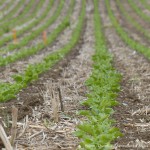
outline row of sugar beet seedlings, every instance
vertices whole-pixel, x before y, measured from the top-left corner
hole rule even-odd
[[[117,128],[113,127],[114,120],[110,118],[114,111],[111,107],[117,104],[117,101],[115,100],[120,89],[120,85],[119,84],[121,79],[121,75],[115,71],[111,64],[112,60],[112,57],[107,50],[105,39],[102,29],[101,21],[99,11],[98,4],[98,0],[94,0],[94,13],[95,35],[95,54],[93,57],[94,64],[93,65],[93,70],[92,74],[88,80],[87,79],[86,84],[91,92],[88,94],[88,98],[86,101],[82,102],[83,105],[88,107],[90,109],[80,111],[79,114],[84,116],[88,119],[79,125],[78,126],[78,130],[77,128],[76,134],[81,140],[80,146],[84,149],[89,150],[96,150],[113,149],[112,141],[114,140],[121,135],[120,131]]]
[[[7,16],[7,14],[8,16],[10,12],[11,14],[12,9],[13,11],[12,6],[16,5],[15,4],[15,1],[11,1],[11,2],[8,0],[4,1],[1,1],[0,6],[1,7],[0,12],[0,20],[2,20],[6,18]]]
[[[107,8],[108,14],[113,25],[119,35],[124,42],[132,49],[136,50],[141,53],[147,58],[150,59],[150,48],[149,48],[142,44],[136,41],[131,38],[130,37],[127,33],[121,26],[118,22],[113,13],[110,6],[110,2],[107,0],[105,2]]]
[[[147,9],[150,10],[150,6],[147,2],[146,0],[142,0],[144,1],[140,1],[143,6]]]
[[[102,30],[101,20],[99,12],[99,0],[94,0],[94,8],[95,46],[95,54],[93,57],[93,69],[92,73],[90,77],[86,82],[86,84],[89,89],[88,99],[81,104],[85,106],[89,109],[80,111],[79,114],[85,116],[86,120],[79,125],[78,125],[76,133],[75,133],[81,140],[80,144],[81,148],[88,150],[96,150],[113,149],[112,142],[121,135],[120,131],[117,128],[113,127],[115,121],[111,117],[114,111],[113,111],[112,107],[118,104],[116,100],[118,93],[120,90],[120,85],[121,75],[113,68],[112,63],[112,57],[109,53],[106,46],[105,37]],[[40,63],[29,65],[22,74],[15,74],[13,77],[15,83],[0,83],[0,101],[6,101],[16,97],[16,94],[22,89],[28,86],[28,84],[38,79],[40,74],[48,70],[55,64],[69,53],[75,46],[79,41],[81,35],[85,20],[85,5],[87,1],[83,0],[81,13],[78,19],[78,23],[73,31],[72,36],[70,40],[65,46],[50,54],[45,57]],[[145,55],[150,59],[150,53],[148,52],[148,48],[142,45],[131,39],[119,24],[113,14],[108,0],[105,0],[109,16],[115,28],[124,41],[132,48],[137,50]],[[0,57],[0,65],[3,66],[7,65],[20,59],[28,56],[33,55],[37,52],[46,47],[43,43],[39,43],[35,47],[31,47],[28,49],[23,49],[7,57]],[[69,19],[73,9],[75,1],[73,0],[67,16],[63,20],[61,24],[51,33],[47,39],[47,44],[51,44],[65,28],[69,26]],[[46,27],[53,23],[56,18],[60,15],[61,10],[63,7],[64,1],[61,1],[58,8],[59,8],[49,22],[45,27]],[[36,31],[35,36],[45,29],[42,27],[40,31]],[[19,48],[20,48],[24,45],[20,45]],[[52,6],[53,1],[51,1]]]
[[[30,33],[30,35],[23,38],[19,43],[20,44],[14,45],[15,44],[10,45],[10,48],[8,45],[8,50],[10,51],[16,49],[16,48],[20,48],[28,44],[28,42],[32,40],[37,37],[37,36],[41,34],[41,32],[45,30],[47,28],[53,23],[54,23],[59,16],[61,12],[61,11],[63,8],[64,4],[64,0],[62,1],[61,2],[58,7],[54,13],[54,15],[44,23],[44,24],[34,31],[33,30],[31,35]]]
[[[52,5],[53,1],[51,1],[51,2],[45,10],[41,16],[36,19],[34,19],[32,23],[31,23],[25,27],[24,27],[16,32],[17,36],[17,37],[22,36],[23,33],[30,30],[31,29],[37,24],[44,19]],[[11,40],[12,40],[12,36],[10,33],[8,36],[4,36],[0,41],[0,46],[3,46],[5,42],[7,42]],[[18,44],[21,45],[20,41],[17,45],[13,45],[13,44],[8,45],[7,49],[10,50],[12,50],[18,47]],[[33,14],[32,13],[31,17],[26,17],[29,19],[33,18]],[[4,50],[1,49],[0,51],[5,51],[6,51],[6,47]],[[40,8],[39,6],[37,10],[40,10]],[[19,18],[18,20],[22,23],[22,20],[21,22]],[[34,15],[36,15],[35,11],[36,12],[35,10]],[[24,19],[25,20],[27,21],[28,20]],[[14,23],[13,26],[15,26]],[[25,41],[25,39],[22,40]]]
[[[32,32],[29,36],[23,37],[23,39],[16,44],[15,45],[13,44],[8,44],[8,46],[3,48],[1,48],[1,50],[4,54],[5,53],[9,51],[11,51],[17,48],[19,48],[26,45],[29,41],[30,40],[32,40],[44,27],[42,29],[42,27],[40,28],[35,32],[32,31]],[[23,33],[28,32],[30,31],[31,33],[31,30],[35,25],[40,23],[46,16],[50,9],[52,5],[53,1],[51,1],[51,2],[48,6],[44,11],[42,15],[36,19],[28,25],[20,30],[19,30],[16,32],[17,36],[18,37],[23,35]],[[9,35],[5,37],[1,40],[0,45],[1,46],[3,46],[5,42],[7,42],[11,40],[13,38],[11,37],[13,36]]]
[[[21,1],[16,1],[12,2],[13,3],[9,2],[10,4],[11,5],[8,4],[6,8],[5,6],[5,10],[6,10],[10,9],[9,13],[4,14],[4,16],[3,21],[11,18],[18,10],[21,6],[22,5]],[[23,4],[25,1],[26,0],[23,0]]]
[[[31,19],[35,13],[29,17],[25,17],[26,13],[28,13],[28,9],[30,8],[26,7],[25,12],[22,13],[22,14],[15,17],[12,16],[15,15],[15,14],[22,5],[23,3],[21,0],[18,5],[7,15],[6,15],[0,23],[1,26],[0,31],[0,36],[5,33],[9,32],[11,28],[12,28],[17,25],[24,23],[22,22],[26,22],[26,21]],[[43,2],[45,1],[41,2],[41,5],[38,5],[37,7],[37,11],[39,10],[42,4],[42,3],[45,3]],[[34,3],[31,2],[32,6],[33,6]],[[14,19],[11,19],[12,18]]]
[[[7,56],[8,57],[3,57],[2,55],[2,58],[0,60],[0,66],[4,66],[8,64],[16,61],[22,58],[24,58],[28,56],[30,56],[45,48],[48,44],[49,46],[58,36],[68,25],[69,27],[69,21],[66,16],[65,18],[60,25],[57,26],[47,38],[47,43],[45,46],[45,43],[41,42],[39,43],[35,46],[33,46],[29,48],[23,48],[19,51],[17,51],[11,55]],[[74,1],[72,1],[72,6],[71,4],[69,15],[72,11],[74,6]],[[49,21],[51,21],[51,23],[51,25],[54,20],[53,19]],[[56,18],[57,17],[59,16],[55,16],[55,20]],[[62,2],[64,2],[63,0]],[[60,15],[60,12],[59,13]]]
[[[38,12],[40,9],[43,4],[44,6],[45,1],[42,1],[37,3],[37,1],[31,0],[30,0],[30,4],[28,1],[28,3],[24,8],[22,13],[15,17],[11,18],[11,20],[6,19],[8,20],[2,22],[3,25],[7,23],[9,21],[9,23],[12,25],[10,26],[7,24],[9,28],[10,27],[15,26],[17,25],[18,26],[26,22],[27,22],[34,17],[35,17],[35,16]],[[34,9],[34,5],[36,6]],[[28,14],[30,13],[32,12],[32,14]]]
[[[142,24],[140,24],[134,19],[133,18],[125,9],[122,4],[120,0],[117,0],[116,2],[122,14],[127,20],[127,21],[131,23],[132,25],[133,26],[145,36],[145,37],[150,39],[150,34],[146,31],[148,30],[145,30],[143,26],[140,25]]]
[[[149,16],[142,11],[137,5],[134,1],[130,0],[128,0],[128,2],[133,9],[139,16],[145,20],[145,21],[150,22],[150,16]]]
[[[37,80],[39,75],[49,69],[57,62],[61,59],[76,45],[79,40],[81,32],[83,27],[85,15],[85,1],[83,1],[81,13],[76,26],[72,34],[72,36],[69,42],[65,46],[53,53],[46,56],[41,63],[30,65],[25,69],[24,73],[20,74],[16,74],[13,78],[14,78],[15,82],[11,84],[9,83],[0,83],[0,101],[6,101],[11,99],[15,97],[18,92],[23,88],[25,87],[30,83],[35,80]],[[70,9],[70,11],[68,15],[62,22],[60,26],[61,28],[64,27],[68,26],[69,18],[72,11],[72,9]],[[72,3],[74,2],[73,0]]]

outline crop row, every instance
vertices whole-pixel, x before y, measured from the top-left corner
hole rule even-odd
[[[140,1],[145,8],[149,10],[150,10],[150,5],[145,1],[147,0],[144,0]]]
[[[81,137],[81,142],[80,144],[83,149],[90,150],[97,150],[112,149],[113,147],[111,144],[111,142],[121,135],[118,129],[114,127],[113,126],[114,120],[110,119],[113,112],[113,110],[111,107],[117,104],[116,100],[117,94],[120,89],[120,85],[119,85],[121,77],[119,73],[116,72],[112,66],[112,57],[109,53],[106,46],[104,34],[99,12],[99,2],[98,0],[94,0],[94,13],[95,35],[95,54],[93,57],[94,64],[93,65],[93,70],[92,74],[88,80],[87,79],[86,84],[89,88],[90,92],[88,95],[88,99],[86,101],[82,102],[83,105],[88,107],[90,109],[80,111],[80,115],[84,115],[87,118],[86,121],[79,125],[76,134],[80,139]]]
[[[119,35],[124,42],[131,48],[138,51],[139,52],[143,54],[143,55],[149,59],[150,59],[150,48],[147,47],[140,43],[136,41],[131,38],[130,37],[127,33],[121,26],[118,22],[113,13],[111,9],[109,0],[105,0],[105,3],[107,8],[108,14],[113,25]]]
[[[10,32],[11,30],[17,26],[22,26],[20,25],[24,24],[29,21],[33,18],[36,17],[37,12],[41,9],[41,7],[44,3],[44,1],[39,2],[39,4],[35,7],[37,8],[33,8],[34,4],[36,5],[36,2],[31,0],[30,3],[30,5],[27,5],[24,9],[22,13],[10,19],[6,19],[6,22],[4,19],[1,23],[1,25],[2,27],[0,31],[0,35],[2,35],[2,34]],[[35,11],[31,12],[33,13],[27,16],[28,12],[32,11],[31,10],[32,9]]]
[[[69,24],[69,23],[66,18],[65,23],[64,21],[53,30],[51,34],[47,37],[47,45],[46,45],[42,42],[39,43],[35,46],[33,46],[29,48],[20,49],[22,50],[15,52],[17,53],[13,53],[13,54],[6,57],[1,56],[0,62],[0,66],[3,66],[16,61],[17,60],[21,59],[22,58],[26,58],[24,57],[30,56],[36,53],[46,47],[46,46],[51,44],[57,37]],[[60,13],[62,8],[63,8],[64,1],[61,1],[60,6],[59,4],[59,9],[57,10],[60,10],[56,12],[54,16],[49,19],[48,24],[49,25],[53,23],[54,19],[55,21],[57,17],[58,17]],[[70,9],[68,13],[70,14],[73,10],[74,5],[74,1],[72,1],[72,3],[70,7]],[[36,30],[35,33],[40,33],[38,32],[42,30]],[[36,35],[37,34],[34,34],[30,36],[32,36],[32,37]],[[65,18],[67,17],[66,15]],[[47,27],[47,24],[45,24],[46,25]]]
[[[0,101],[4,101],[9,100],[15,97],[18,92],[23,88],[27,87],[27,85],[33,81],[37,80],[40,74],[48,70],[57,62],[65,56],[78,42],[80,38],[81,32],[83,27],[85,15],[85,1],[86,0],[82,1],[82,8],[81,13],[79,17],[78,22],[74,30],[73,31],[70,41],[64,46],[60,49],[48,55],[39,63],[34,64],[30,65],[25,69],[24,73],[20,74],[15,74],[13,77],[15,82],[13,83],[0,83]],[[68,25],[68,22],[70,18],[70,12],[67,17],[62,21],[64,24],[64,25]],[[66,23],[67,21],[67,24]]]
[[[6,20],[12,17],[17,11],[21,6],[22,4],[23,3],[26,1],[24,0],[23,1],[21,4],[21,1],[13,1],[13,4],[12,2],[10,6],[9,3],[5,8],[5,10],[8,10],[9,7],[9,9],[12,8],[9,13],[6,14],[2,21]]]
[[[9,0],[4,1],[6,2],[2,1],[0,1],[0,10],[1,12],[4,8],[5,6],[6,8],[6,5],[8,1]]]
[[[15,1],[8,1],[8,0],[7,1],[2,1],[0,2],[0,6],[1,6],[0,13],[1,13],[1,17],[0,17],[0,20],[4,19],[5,16],[7,16],[7,14],[10,12],[8,11],[11,8],[11,6],[13,6],[14,5]],[[6,12],[7,9],[7,12]],[[4,5],[4,6],[3,5]],[[2,6],[3,6],[3,7]]]
[[[133,0],[128,0],[128,1],[130,5],[137,14],[146,21],[150,22],[150,16],[149,16],[142,11]]]
[[[9,23],[11,19],[12,17],[13,19],[13,16],[18,10],[22,5],[24,2],[25,4],[25,0],[21,1],[18,1],[17,5],[13,8],[13,10],[6,15],[1,22],[1,26],[2,28],[0,30],[0,36],[4,33],[9,31],[8,27],[10,26],[10,23]]]
[[[21,41],[20,40],[18,44],[11,44],[7,46],[7,49],[1,49],[1,51],[6,51],[4,52],[12,51],[12,50],[21,48],[26,45],[28,44],[28,42],[32,40],[42,33],[42,31],[43,31],[53,23],[58,17],[59,16],[64,4],[64,0],[62,1],[61,2],[58,7],[54,13],[55,13],[51,18],[47,20],[48,21],[44,23],[44,24],[34,31],[33,31],[27,36],[23,37]],[[40,22],[42,18],[40,17],[38,21],[37,23],[37,21],[31,24],[30,23],[30,27],[32,24],[32,28],[35,23],[36,23],[36,24]],[[48,8],[47,11],[49,10]]]
[[[17,32],[17,37],[21,36],[23,33],[30,30],[35,26],[40,23],[43,19],[44,18],[45,18],[52,5],[53,1],[51,1],[51,2],[48,6],[44,11],[42,15],[38,18],[36,19],[31,23],[29,25],[18,31]],[[27,39],[23,38],[22,40],[19,44],[15,45],[14,44],[10,44],[7,49],[8,50],[4,50],[6,51],[15,49],[16,48],[20,46],[18,45],[22,46],[28,42],[28,38],[30,39],[31,37],[30,36],[34,34],[29,34],[31,35],[25,38]],[[5,43],[11,40],[12,40],[12,35],[8,35],[1,39],[0,44],[0,46],[3,46],[4,44]],[[1,51],[5,51],[2,49],[0,50]],[[33,17],[31,14],[31,18]],[[38,10],[40,8],[39,6]],[[5,25],[6,27],[8,26],[6,25]]]
[[[25,7],[24,12],[23,11],[22,15],[18,15],[17,17],[13,17],[12,19],[9,19],[6,17],[7,18],[6,21],[4,19],[3,22],[0,23],[2,28],[0,30],[0,35],[4,35],[2,34],[10,32],[13,28],[15,28],[16,26],[20,26],[26,23],[27,22],[31,21],[34,17],[35,19],[33,20],[36,20],[36,16],[39,11],[40,10],[42,5],[44,5],[44,1],[40,1],[34,9],[33,6],[36,5],[34,0],[34,3],[31,1],[32,6],[31,6],[29,7]],[[32,7],[33,11],[34,10],[30,16],[28,13],[28,12],[32,11],[28,9],[32,9],[30,8]]]
[[[122,14],[127,20],[129,23],[133,25],[133,27],[134,27],[144,35],[145,37],[150,39],[150,35],[147,30],[145,30],[143,26],[136,21],[138,20],[133,19],[133,18],[125,9],[122,4],[120,0],[117,0],[116,3],[117,3]]]

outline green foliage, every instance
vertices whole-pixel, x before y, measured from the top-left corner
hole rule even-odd
[[[6,57],[0,56],[0,66],[4,66],[10,63],[15,62],[15,61],[25,57],[30,56],[36,53],[42,49],[46,47],[47,46],[42,43],[44,42],[41,42],[39,43],[35,46],[33,46],[29,48],[25,48],[20,51],[18,51],[14,53],[13,54]],[[68,26],[69,26],[70,22],[69,24],[69,19],[70,13],[71,15],[74,7],[75,1],[73,0],[71,4],[71,6],[66,17],[62,20],[61,24],[56,27],[48,37],[47,40],[48,40],[47,43],[48,45],[52,44],[52,43],[63,30]],[[22,44],[24,44],[23,45],[28,43],[28,42],[29,38],[31,41],[30,37],[30,35],[28,40],[28,37],[27,36],[26,41],[22,42],[23,43],[18,45],[9,45],[9,50],[12,49],[16,48],[20,48]],[[48,24],[53,22],[58,16],[60,12],[60,11],[56,14],[50,19],[49,18]],[[39,31],[35,31],[35,35],[34,34],[33,33],[32,38],[36,35],[39,34],[40,34],[41,30],[45,30],[44,29],[42,26]],[[60,7],[62,10],[62,7],[64,2],[63,0],[61,4],[60,2]],[[46,26],[47,28],[47,24],[45,24]],[[11,46],[13,47],[10,47]]]
[[[42,49],[46,47],[43,43],[44,42],[37,44],[36,47],[34,46],[30,48],[22,49],[22,50],[17,52],[12,55],[10,55],[6,57],[0,56],[0,66],[4,66],[10,63],[14,62],[19,59],[24,58],[28,56],[30,56],[36,53]],[[67,19],[65,18],[59,26],[55,29],[53,31],[48,38],[48,44],[51,44],[64,29],[69,25],[69,21],[67,17]]]
[[[136,20],[131,16],[129,12],[127,12],[125,8],[123,6],[120,0],[117,0],[116,2],[118,5],[120,10],[127,20],[127,22],[128,20],[130,24],[131,24],[145,36],[147,37],[145,38],[150,38],[150,35],[147,30],[145,30],[143,26],[136,21],[138,20]],[[140,1],[143,2],[145,1]]]
[[[1,23],[1,26],[5,26],[3,25],[9,26],[9,29],[13,30],[11,29],[15,28],[16,24],[18,26],[32,19],[33,17],[34,19],[34,17],[41,7],[41,6],[44,2],[45,1],[40,1],[37,6],[35,11],[28,17],[26,17],[26,15],[31,8],[34,4],[34,0],[31,0],[30,3],[30,5],[26,6],[22,14],[15,18],[11,19],[10,19],[13,14],[14,16],[14,14],[20,6],[21,5],[24,3],[21,1],[15,10],[14,8],[13,11],[4,17]],[[2,41],[6,41],[4,42],[11,40],[11,38],[10,38],[11,36],[7,36],[9,37],[5,37]],[[5,33],[4,30],[0,29],[0,35],[1,35]],[[0,45],[1,47],[1,42]],[[10,2],[9,4],[11,4]]]
[[[28,44],[28,42],[32,40],[38,36],[47,28],[53,23],[54,23],[59,16],[64,5],[64,0],[61,0],[61,1],[58,7],[54,13],[54,15],[45,23],[39,28],[37,30],[33,31],[32,32],[29,36],[24,37],[19,43],[19,44],[16,45],[12,44],[8,45],[8,49],[9,51],[13,50],[17,48],[20,48]]]
[[[5,25],[1,25],[1,29],[4,33],[8,33],[10,30],[10,28],[8,24],[3,24]]]
[[[7,51],[11,51],[18,48],[21,48],[26,45],[29,41],[34,39],[37,36],[46,28],[47,28],[47,26],[53,23],[53,20],[54,22],[56,18],[57,20],[58,13],[54,15],[52,19],[50,19],[39,28],[36,31],[32,32],[27,36],[22,39],[19,43],[15,45],[14,44],[10,44],[7,46],[7,50],[5,47],[5,49],[1,49],[0,51],[7,52]],[[52,0],[49,6],[48,4],[48,6],[45,10],[43,14],[37,19],[36,19],[30,24],[22,29],[17,31],[17,37],[23,34],[24,32],[29,30],[35,26],[43,20],[43,18],[45,18],[49,10],[50,10],[53,3],[53,2]],[[3,38],[0,42],[0,46],[2,46],[4,43],[9,41],[12,40],[12,35],[8,36],[7,36]],[[62,3],[58,4],[60,5],[58,6],[61,12],[61,8],[62,6],[63,4],[63,0]],[[59,6],[61,6],[60,8]]]
[[[113,13],[110,6],[109,0],[105,0],[106,5],[108,13],[109,16],[114,27],[119,35],[126,44],[131,48],[135,50],[136,50],[141,53],[146,57],[149,59],[150,59],[150,48],[147,47],[136,41],[129,37],[129,36],[123,29],[118,22],[113,14]]]
[[[44,19],[51,8],[54,1],[55,0],[51,0],[49,5],[46,8],[41,16],[36,19],[31,23],[25,27],[20,30],[17,31],[17,37],[21,36],[23,33],[31,29],[39,23]],[[32,38],[31,38],[33,33],[27,37],[22,39],[21,43],[15,44],[17,45],[12,44],[8,45],[6,50],[6,48],[4,49],[0,49],[0,52],[1,50],[3,54],[7,53],[8,51],[13,50],[17,48],[22,48],[22,46],[24,46],[30,41],[28,40],[32,40]],[[12,35],[8,35],[10,36],[3,37],[0,41],[0,46],[3,46],[4,44],[5,43],[11,40],[12,40]],[[41,7],[41,5],[42,5],[44,1],[40,1],[37,7],[35,12],[31,15],[29,15],[31,16],[26,18],[30,19],[33,18],[36,13]],[[27,21],[27,19],[22,18],[24,19],[23,21]],[[26,9],[24,13],[27,12],[28,8],[27,10]],[[22,21],[21,20],[17,19],[21,22],[22,24]],[[15,24],[16,23],[18,22],[14,20]],[[0,30],[0,34],[1,36],[1,32]],[[33,0],[32,4],[34,2]],[[6,26],[8,24],[7,22]]]
[[[95,35],[95,41],[96,39],[95,46],[95,55],[93,56],[93,60],[94,62],[92,75],[90,77],[86,82],[86,84],[89,88],[90,89],[90,93],[88,95],[88,99],[82,103],[84,105],[89,107],[89,110],[79,111],[80,115],[82,115],[86,116],[88,120],[84,122],[78,126],[78,130],[74,133],[80,138],[81,138],[81,142],[80,145],[82,149],[91,150],[109,150],[113,149],[113,147],[110,143],[121,135],[121,134],[117,128],[112,127],[114,120],[110,119],[111,116],[114,111],[111,107],[117,104],[116,100],[115,100],[117,96],[117,92],[121,89],[120,88],[119,84],[121,79],[121,75],[117,73],[111,65],[112,59],[111,55],[108,53],[105,42],[105,38],[102,31],[101,21],[98,8],[98,0],[94,0],[94,8],[95,6],[94,13]]]
[[[135,12],[142,18],[146,21],[150,22],[150,16],[149,16],[142,11],[133,0],[128,0],[128,2]]]
[[[6,101],[11,99],[14,98],[17,93],[23,88],[24,88],[30,83],[38,79],[39,75],[44,72],[48,70],[57,62],[63,58],[77,43],[79,41],[84,22],[85,14],[85,0],[83,1],[82,10],[80,16],[78,20],[78,23],[74,30],[71,38],[69,42],[61,49],[46,56],[42,62],[36,64],[30,65],[28,65],[28,66],[24,72],[25,73],[19,74],[12,75],[14,80],[16,82],[12,84],[8,83],[1,83],[0,86],[0,101]],[[65,21],[69,19],[70,13],[69,15],[66,19],[65,17]],[[68,21],[67,24],[68,26]]]
[[[146,9],[150,10],[150,6],[147,2],[146,0],[141,0],[143,1],[140,1],[145,8],[146,6]]]

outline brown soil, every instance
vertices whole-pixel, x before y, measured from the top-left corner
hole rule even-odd
[[[123,133],[123,137],[119,138],[116,142],[115,149],[119,150],[132,149],[143,149],[148,150],[150,147],[149,143],[150,137],[149,115],[150,87],[150,65],[149,61],[127,46],[123,42],[117,34],[110,21],[104,4],[104,0],[102,0],[100,4],[100,13],[103,21],[103,25],[105,29],[105,35],[107,39],[109,51],[114,55],[114,67],[121,73],[123,77],[121,85],[121,91],[118,98],[120,105],[114,108],[116,111],[113,117],[117,120],[116,126],[120,128],[121,132]]]

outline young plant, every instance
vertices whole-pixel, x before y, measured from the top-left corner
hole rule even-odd
[[[112,141],[113,141],[121,135],[121,134],[117,128],[113,127],[114,121],[111,117],[112,113],[114,112],[112,108],[110,108],[118,103],[116,100],[118,91],[120,90],[120,85],[119,85],[121,77],[121,75],[115,71],[111,64],[112,60],[112,56],[108,53],[105,41],[105,38],[103,34],[103,29],[101,23],[101,21],[98,8],[98,0],[94,0],[94,14],[95,36],[95,54],[93,57],[93,62],[94,62],[92,75],[90,77],[86,82],[86,84],[89,88],[90,92],[88,95],[88,99],[82,103],[84,105],[89,108],[88,110],[84,110],[79,112],[79,114],[85,116],[87,121],[85,121],[81,124],[79,125],[77,130],[75,134],[81,139],[81,144],[80,142],[81,149],[90,150],[109,150],[113,149]]]

